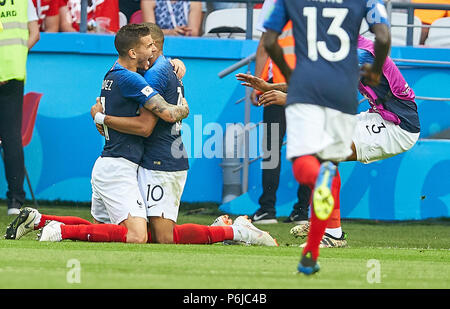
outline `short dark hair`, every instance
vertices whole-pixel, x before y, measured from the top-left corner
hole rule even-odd
[[[120,56],[126,56],[129,50],[135,47],[139,44],[141,37],[149,36],[150,30],[147,26],[140,24],[127,24],[119,29],[115,37],[114,45]]]
[[[145,25],[150,29],[150,33],[152,37],[152,38],[158,46],[159,44],[161,45],[157,47],[162,51],[164,42],[164,34],[160,27],[157,24],[149,22],[143,23]]]

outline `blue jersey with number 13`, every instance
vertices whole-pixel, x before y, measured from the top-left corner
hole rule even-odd
[[[364,17],[370,26],[379,23],[388,24],[386,11],[382,0],[277,0],[272,12],[264,24],[265,28],[281,33],[284,26],[291,19],[293,23],[293,33],[295,41],[295,51],[297,62],[289,83],[287,104],[300,103],[314,104],[331,108],[350,114],[357,114],[357,88],[359,80],[359,72],[357,52],[358,35],[361,23]]]

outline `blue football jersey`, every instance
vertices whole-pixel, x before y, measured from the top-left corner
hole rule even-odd
[[[296,65],[290,80],[288,90],[287,104],[300,103],[314,104],[335,109],[350,114],[357,114],[357,89],[359,78],[359,71],[357,53],[358,34],[363,18],[367,21],[370,27],[378,23],[388,24],[386,11],[382,0],[277,0],[272,12],[264,24],[265,28],[281,33],[284,26],[291,19],[293,23],[293,32],[295,43]]]
[[[113,66],[107,73],[103,81],[100,97],[105,109],[105,114],[113,116],[126,117],[135,117],[140,107],[144,105],[148,99],[149,99],[158,93],[151,88],[142,76],[135,72],[128,70],[116,62]],[[122,133],[107,127],[107,133],[109,138],[106,139],[104,148],[102,153],[102,157],[122,157],[138,164],[140,163],[144,152],[143,138],[139,136]]]
[[[169,123],[159,119],[151,135],[144,140],[144,154],[141,166],[149,170],[170,171],[180,171],[189,169],[187,154],[182,142],[180,130],[181,128],[181,123]],[[145,72],[144,78],[152,88],[156,90],[169,104],[177,105],[179,101],[184,95],[184,88],[181,82],[177,77],[170,62],[161,54],[150,69]]]

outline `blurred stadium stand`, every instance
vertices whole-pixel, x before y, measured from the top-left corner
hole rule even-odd
[[[444,17],[446,18],[441,18],[437,20],[432,23],[429,31],[428,36],[424,44],[429,47],[443,47],[450,48],[450,17]]]
[[[213,11],[206,17],[204,33],[203,37],[218,37],[242,39],[246,39],[246,27],[247,9],[243,8],[234,8],[230,9],[225,9]],[[256,25],[261,9],[253,9],[252,38],[258,40],[261,36],[261,32],[256,30]]]

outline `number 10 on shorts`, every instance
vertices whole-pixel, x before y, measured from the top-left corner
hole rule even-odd
[[[147,191],[146,200],[149,201],[150,201],[150,199],[155,202],[157,202],[161,200],[163,198],[164,194],[164,190],[162,186],[158,185],[147,184]]]

